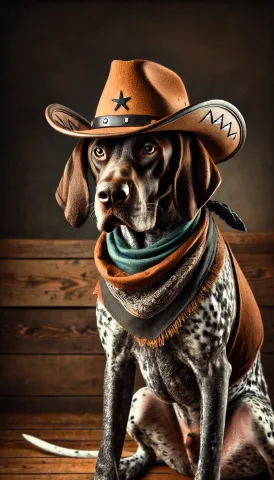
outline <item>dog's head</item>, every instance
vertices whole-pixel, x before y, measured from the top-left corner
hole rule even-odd
[[[82,139],[76,146],[67,164],[62,178],[57,189],[56,196],[58,203],[64,210],[66,219],[75,227],[82,225],[89,215],[91,210],[91,204],[87,181],[87,169],[90,168],[96,183],[96,190],[94,207],[97,220],[97,226],[100,231],[111,231],[118,225],[125,225],[138,232],[150,231],[155,226],[159,204],[163,199],[169,196],[173,199],[174,205],[183,220],[188,222],[194,218],[198,211],[210,198],[221,182],[221,178],[218,170],[213,161],[201,142],[193,134],[178,132],[163,132],[125,137],[113,138]]]

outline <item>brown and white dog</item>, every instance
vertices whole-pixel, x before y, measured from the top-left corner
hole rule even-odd
[[[104,380],[104,406],[102,439],[95,472],[95,480],[133,479],[144,472],[159,459],[181,474],[194,475],[196,480],[240,479],[268,471],[270,478],[274,480],[274,416],[264,376],[259,351],[247,373],[233,386],[229,385],[231,366],[227,358],[226,350],[236,317],[237,299],[234,275],[229,255],[227,251],[224,265],[211,289],[190,317],[185,320],[177,334],[166,340],[165,345],[159,349],[139,345],[133,338],[111,315],[99,300],[97,304],[97,321],[99,334],[106,354],[106,366]],[[59,185],[57,196],[68,219],[79,217],[80,222],[90,214],[86,210],[88,191],[85,172],[88,164],[96,181],[94,209],[98,230],[110,232],[117,227],[128,246],[133,249],[151,246],[159,239],[163,239],[191,215],[202,208],[220,183],[220,174],[204,148],[194,135],[163,132],[115,138],[82,139],[77,145],[67,165],[64,176]],[[26,439],[38,446],[56,454],[78,457],[93,457],[98,453],[64,449],[26,435]],[[120,460],[126,429],[138,445],[137,454]],[[133,394],[136,364],[138,363],[147,386]],[[199,164],[199,169],[195,168],[193,161]]]

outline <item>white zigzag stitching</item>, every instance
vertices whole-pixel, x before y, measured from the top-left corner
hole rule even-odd
[[[213,126],[213,124],[218,125],[220,125],[220,129],[223,130],[227,130],[227,137],[229,137],[233,136],[233,140],[235,140],[237,133],[238,132],[231,133],[232,122],[226,123],[228,124],[223,125],[224,115],[225,114],[219,115],[221,116],[214,120],[211,108],[206,115],[201,119],[199,123],[203,122],[205,119],[209,117]]]

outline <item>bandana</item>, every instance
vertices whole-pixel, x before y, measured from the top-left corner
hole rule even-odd
[[[264,331],[260,312],[250,287],[229,246],[224,240],[222,235],[207,209],[203,209],[196,226],[185,242],[160,262],[143,271],[130,275],[113,264],[107,251],[106,234],[102,233],[97,241],[94,254],[95,261],[100,277],[94,292],[110,313],[120,325],[133,335],[135,341],[142,345],[153,347],[160,347],[164,345],[165,340],[177,333],[185,320],[193,313],[216,280],[224,264],[225,256],[227,249],[230,256],[236,285],[237,297],[237,313],[229,340],[226,347],[227,357],[232,367],[230,386],[238,382],[250,369],[263,343],[264,337]]]
[[[224,263],[225,251],[225,244],[211,216],[207,210],[203,209],[196,227],[186,241],[178,248],[158,264],[138,273],[130,275],[121,270],[112,263],[107,251],[106,234],[101,235],[95,247],[95,262],[100,275],[100,281],[96,291],[110,313],[127,331],[131,333],[139,344],[153,346],[163,346],[165,339],[177,332],[183,320],[193,312],[198,304],[215,281]]]

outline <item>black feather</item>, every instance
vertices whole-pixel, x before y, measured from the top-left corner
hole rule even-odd
[[[227,204],[220,202],[211,200],[207,202],[206,207],[217,215],[223,220],[231,227],[235,229],[247,232],[246,226],[237,213],[235,213]]]

